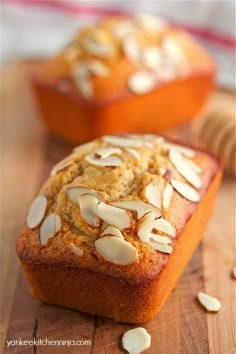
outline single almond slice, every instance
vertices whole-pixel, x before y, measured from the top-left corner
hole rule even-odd
[[[139,219],[145,214],[149,212],[151,212],[155,214],[155,218],[157,218],[161,217],[162,214],[160,209],[156,207],[151,204],[145,203],[141,201],[132,201],[126,200],[128,201],[124,201],[112,202],[111,205],[116,206],[116,207],[132,211],[137,212],[137,218]]]
[[[28,214],[26,220],[26,224],[29,229],[32,229],[37,227],[42,221],[45,215],[47,207],[47,198],[46,196],[42,194],[35,198],[32,203],[28,212]]]
[[[101,236],[110,235],[115,236],[121,239],[125,239],[124,238],[121,232],[116,227],[109,225],[107,225],[104,229],[101,234]]]
[[[164,142],[161,146],[163,149],[168,150],[175,150],[181,153],[190,158],[195,156],[195,151],[187,147],[180,145],[172,143],[166,142]]]
[[[155,219],[155,214],[151,212],[149,212],[139,221],[137,229],[137,234],[139,238],[142,242],[146,242],[149,241],[151,233]]]
[[[112,30],[113,34],[116,38],[120,40],[121,39],[125,37],[134,31],[134,26],[132,22],[130,21],[122,21],[120,22],[114,26],[113,26]]]
[[[236,265],[234,265],[232,269],[232,275],[235,279],[236,277]]]
[[[88,53],[93,55],[99,58],[108,58],[114,55],[114,48],[111,44],[107,43],[100,43],[95,40],[91,38],[84,38],[83,42],[83,46]]]
[[[168,183],[164,189],[163,194],[163,199],[162,204],[164,209],[170,208],[169,207],[171,203],[173,193],[173,189],[172,185]]]
[[[75,243],[70,243],[69,246],[72,252],[79,256],[83,256],[83,249],[82,249],[74,244]]]
[[[76,187],[72,187],[68,188],[66,192],[68,196],[76,205],[80,206],[79,202],[79,198],[80,196],[85,194],[89,194],[97,198],[99,202],[100,201],[104,201],[103,195],[99,192],[93,189],[83,186],[74,186]]]
[[[128,60],[135,64],[135,65],[139,65],[141,61],[142,49],[142,48],[138,40],[134,37],[130,35],[125,37],[124,37],[122,42],[122,46],[124,53]]]
[[[140,160],[140,156],[139,152],[134,149],[130,148],[125,148],[125,152],[126,151],[133,156],[136,160]]]
[[[91,81],[90,74],[89,70],[86,64],[82,63],[74,68],[73,74],[75,82],[79,90],[83,97],[87,99],[91,99],[93,97],[94,93],[93,86]]]
[[[51,213],[45,218],[40,228],[39,236],[39,240],[41,245],[46,245],[49,239],[55,236],[55,235],[61,228],[61,219],[59,215],[55,213]]]
[[[157,70],[160,66],[161,63],[163,59],[162,53],[158,47],[149,47],[145,49],[143,53],[143,64],[149,69],[153,70]]]
[[[53,167],[50,173],[50,176],[54,176],[58,174],[58,172],[59,172],[66,169],[66,168],[70,166],[75,162],[72,160],[68,160],[68,157],[67,157],[55,165]]]
[[[196,188],[200,188],[202,186],[202,182],[201,179],[195,170],[189,165],[187,160],[184,158],[180,152],[173,150],[169,150],[169,157],[171,162],[175,167],[181,176],[182,176],[192,185]]]
[[[156,219],[154,222],[153,228],[166,234],[172,237],[175,237],[176,235],[175,229],[173,227],[168,221],[163,218],[158,218],[160,219]]]
[[[95,241],[95,245],[96,249],[101,255],[105,260],[118,265],[125,265],[130,264],[134,262],[138,259],[138,253],[135,247],[128,242],[119,238],[115,236],[105,236]]]
[[[144,143],[142,139],[132,138],[134,137],[129,137],[109,136],[105,136],[101,139],[104,141],[115,146],[129,148],[129,147],[134,148],[144,147]]]
[[[157,242],[150,238],[146,243],[151,247],[154,249],[163,253],[166,253],[171,254],[173,250],[173,247],[163,243]]]
[[[94,206],[93,211],[94,213],[109,225],[110,225],[114,226],[120,230],[123,230],[131,227],[132,223],[132,215],[126,210],[115,207],[102,202],[101,202]]]
[[[161,199],[160,192],[157,185],[153,183],[148,183],[150,184],[146,185],[144,192],[144,194],[148,203],[149,203],[160,209],[161,209]]]
[[[80,196],[79,195],[78,201],[79,199],[80,212],[81,216],[89,225],[98,226],[99,224],[100,219],[99,218],[95,213],[94,215],[93,209],[99,202],[99,200],[94,196],[90,194],[84,194]]]
[[[165,244],[167,245],[172,243],[172,241],[169,237],[155,234],[153,233],[150,234],[150,239],[155,241],[156,242],[160,243]]]
[[[92,60],[87,63],[87,64],[89,71],[93,74],[100,77],[107,77],[109,75],[110,71],[108,67],[105,64],[98,60]]]
[[[142,95],[147,93],[151,91],[155,88],[157,79],[155,75],[152,73],[145,71],[138,71],[131,75],[128,80],[127,84],[129,89],[134,93],[138,95]]]
[[[106,158],[100,159],[102,158],[97,158],[95,154],[89,154],[91,155],[87,155],[85,158],[86,161],[96,166],[105,167],[118,167],[122,165],[123,163],[122,159],[118,157],[114,156],[110,156]]]
[[[167,26],[167,23],[163,18],[149,14],[150,13],[140,13],[136,15],[136,20],[139,26],[140,25],[144,29],[151,32],[161,32],[165,30]]]
[[[170,36],[166,36],[163,41],[162,44],[162,49],[165,56],[169,62],[173,62],[174,65],[178,74],[183,77],[189,73],[189,66],[184,52],[182,48],[174,37]]]
[[[143,352],[151,346],[151,337],[149,333],[145,329],[141,327],[136,327],[138,328],[131,329],[125,332],[122,338],[122,345],[125,350],[130,354],[139,354]]]
[[[94,154],[95,154],[96,157],[100,159],[104,159],[112,155],[117,154],[115,155],[120,155],[122,152],[120,148],[112,147],[106,147],[108,148],[103,148],[96,150]]]
[[[196,172],[200,174],[201,172],[202,174],[202,168],[193,161],[192,160],[188,160],[187,159],[188,163],[192,169]]]
[[[171,182],[171,184],[176,191],[185,198],[193,202],[197,202],[200,200],[200,196],[198,192],[186,183],[182,182],[172,179]]]
[[[221,305],[220,301],[216,298],[208,295],[202,292],[199,292],[198,295],[198,299],[202,306],[205,307],[206,310],[212,312],[217,312],[220,310],[221,306]]]

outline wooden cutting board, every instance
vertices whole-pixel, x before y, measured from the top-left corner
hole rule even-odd
[[[71,147],[48,134],[38,118],[25,75],[29,64],[16,64],[3,73],[1,99],[2,152],[1,161],[2,166],[1,191],[1,279],[1,353],[48,353],[117,354],[123,352],[120,345],[121,336],[126,330],[136,326],[115,323],[110,320],[40,303],[29,295],[28,286],[22,274],[15,252],[15,241],[30,202],[54,164],[70,152]],[[159,354],[225,354],[236,353],[235,325],[236,301],[236,281],[232,279],[231,272],[235,259],[235,180],[231,177],[225,176],[219,193],[214,211],[203,241],[195,253],[177,285],[159,315],[152,321],[143,325],[152,336],[152,346],[146,353]],[[15,346],[7,347],[7,341],[21,339],[71,340],[90,341],[91,345],[83,346]],[[222,310],[216,314],[206,313],[196,300],[197,291],[205,291],[219,298],[222,303]],[[230,94],[216,92],[210,104],[234,104],[235,97]],[[186,126],[180,131],[173,131],[171,135],[191,138],[190,132],[194,130],[192,126]]]

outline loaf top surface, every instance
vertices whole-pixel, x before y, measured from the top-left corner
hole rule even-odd
[[[41,189],[39,195],[32,203],[25,224],[17,240],[17,251],[20,258],[28,263],[51,264],[87,269],[128,280],[139,281],[157,275],[167,262],[186,223],[191,217],[219,168],[219,162],[210,155],[171,142],[159,136],[149,135],[127,135],[123,136],[106,136],[75,148],[70,155],[53,167],[50,176]]]
[[[39,82],[78,99],[86,104],[91,102],[104,103],[110,102],[134,95],[142,95],[152,91],[157,87],[173,81],[180,80],[190,77],[212,73],[214,69],[213,61],[206,51],[194,41],[192,37],[182,30],[173,27],[167,22],[161,18],[145,14],[140,14],[135,17],[110,17],[99,22],[95,25],[81,30],[73,39],[64,50],[54,57],[41,64],[34,74],[34,79]]]

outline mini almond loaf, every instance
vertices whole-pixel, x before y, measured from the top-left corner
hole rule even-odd
[[[173,27],[161,18],[143,14],[139,14],[135,17],[111,17],[103,20],[91,27],[82,29],[73,39],[69,45],[56,56],[39,64],[32,76],[32,82],[40,112],[50,130],[55,134],[74,143],[80,143],[105,134],[133,132],[158,132],[172,127],[195,117],[203,107],[213,86],[215,69],[213,60],[204,49],[195,42],[192,37],[182,30]]]
[[[113,318],[117,321],[128,322],[144,322],[154,317],[160,309],[173,288],[201,238],[210,214],[221,174],[221,168],[219,162],[209,154],[169,141],[161,136],[149,135],[106,136],[75,148],[70,155],[53,167],[50,176],[31,205],[23,228],[17,240],[17,252],[30,285],[33,296],[45,302]]]

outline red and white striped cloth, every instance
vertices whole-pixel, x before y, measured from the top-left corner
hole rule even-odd
[[[153,1],[137,0],[122,1],[110,0],[87,1],[86,0],[4,0],[2,4],[2,45],[1,62],[5,65],[10,61],[25,57],[34,57],[51,55],[62,48],[68,41],[76,30],[82,26],[86,25],[101,17],[125,13],[146,12],[160,15],[166,18],[172,23],[178,25],[188,31],[207,47],[217,61],[218,67],[218,85],[231,89],[236,90],[236,2],[232,0],[217,1],[211,0],[188,0],[184,1],[174,0],[157,0]]]

